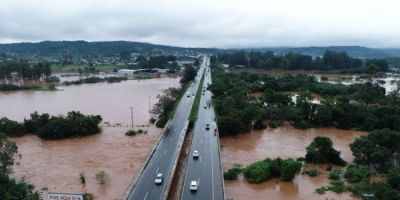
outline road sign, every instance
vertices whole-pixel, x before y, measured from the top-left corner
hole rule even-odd
[[[83,200],[83,195],[81,194],[75,194],[59,193],[48,193],[48,200]]]

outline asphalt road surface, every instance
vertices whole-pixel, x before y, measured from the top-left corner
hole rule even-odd
[[[158,200],[163,199],[167,188],[167,185],[170,181],[170,175],[172,172],[174,163],[180,153],[178,148],[182,134],[186,134],[183,131],[185,123],[188,119],[195,96],[200,80],[206,63],[206,59],[203,59],[202,66],[199,71],[193,86],[190,86],[180,101],[178,105],[174,116],[170,123],[168,133],[165,133],[151,158],[149,160],[142,173],[139,177],[136,184],[129,194],[128,199],[131,200]],[[155,184],[155,180],[157,173],[163,173],[163,180],[162,184],[158,185]],[[186,97],[188,93],[191,97]]]
[[[210,70],[208,66],[206,69],[204,84],[202,91],[203,95],[201,96],[200,107],[197,120],[196,122],[191,145],[189,159],[186,171],[184,183],[182,190],[181,199],[184,200],[224,200],[223,183],[223,178],[221,172],[219,153],[219,144],[217,126],[215,122],[215,114],[211,103],[212,93],[206,89],[208,84],[211,84],[211,75]],[[197,181],[198,185],[198,191],[190,191],[190,185],[191,181]],[[197,159],[193,158],[193,151],[198,150],[200,155]],[[206,129],[208,123],[209,130]],[[207,66],[209,64],[207,59]]]

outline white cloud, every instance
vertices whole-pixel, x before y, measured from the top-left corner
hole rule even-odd
[[[400,6],[400,2],[395,0],[247,0],[96,0],[3,0],[0,3],[0,42],[38,41],[43,40],[120,40],[141,41],[182,46],[223,47],[297,46],[326,45],[362,45],[376,47],[400,47],[400,41],[400,14],[397,10]]]

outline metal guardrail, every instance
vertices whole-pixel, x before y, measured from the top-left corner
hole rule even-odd
[[[172,120],[169,120],[163,129],[162,134],[159,138],[156,145],[153,148],[149,153],[147,157],[143,163],[140,169],[139,169],[131,183],[129,184],[127,189],[121,199],[124,200],[128,200],[129,195],[130,193],[136,185],[137,182],[140,176],[145,168],[148,164],[150,159],[154,154],[155,151],[159,145],[163,137],[165,137],[165,131],[169,128],[170,122]]]
[[[185,123],[185,124],[182,131],[178,148],[178,155],[175,160],[174,163],[174,164],[169,176],[169,179],[166,190],[165,191],[162,199],[165,200],[169,197],[168,196],[172,181],[173,181],[173,177],[175,174],[177,164],[179,159],[179,155],[181,151],[186,134],[189,123],[189,121],[188,119]]]

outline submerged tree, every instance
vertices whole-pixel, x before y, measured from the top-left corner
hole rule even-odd
[[[307,152],[305,158],[306,162],[317,163],[332,163],[338,165],[345,165],[346,163],[340,156],[340,152],[334,149],[332,140],[328,137],[318,136],[319,137],[315,137],[313,141],[310,145],[306,147]]]

